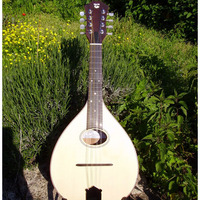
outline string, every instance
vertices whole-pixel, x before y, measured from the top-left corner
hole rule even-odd
[[[103,119],[102,112],[102,59],[102,44],[100,43],[91,43],[95,40],[94,35],[93,25],[92,27],[92,31],[90,40],[91,40],[90,46],[90,50],[89,81],[89,90],[88,94],[89,98],[88,104],[87,123],[87,130],[89,129],[98,130],[102,130],[102,122],[103,124],[102,117]],[[100,183],[100,168],[102,167],[86,167],[87,171],[86,169],[87,183],[88,187],[92,185],[99,185]],[[101,160],[100,155],[101,155],[100,150],[96,150],[95,146],[93,147],[85,147],[87,148],[86,153],[86,163],[93,163],[93,162],[97,163],[99,162],[96,162]],[[98,131],[100,135],[100,140],[99,142],[101,145],[102,141],[102,132]],[[89,138],[89,141],[92,146],[92,137]],[[96,155],[96,152],[98,152],[98,155]]]

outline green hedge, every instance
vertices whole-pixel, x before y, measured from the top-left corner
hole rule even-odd
[[[110,5],[111,9],[117,12],[123,16],[126,14],[133,17],[137,21],[146,25],[146,26],[155,28],[161,30],[165,30],[168,32],[176,33],[177,36],[185,38],[188,41],[197,42],[197,0],[179,0],[181,1],[165,0],[161,1],[157,0],[153,1],[154,0],[139,0],[135,1],[131,0],[127,1],[118,1],[106,0]]]

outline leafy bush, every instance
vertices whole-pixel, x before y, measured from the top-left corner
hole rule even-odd
[[[109,102],[111,107],[111,111],[114,111],[121,123],[130,135],[138,151],[140,165],[140,169],[146,176],[149,184],[160,194],[161,199],[197,199],[197,168],[196,164],[197,158],[197,134],[196,130],[197,108],[195,105],[197,92],[196,71],[196,50],[184,44],[185,49],[181,47],[183,43],[173,38],[169,40],[154,32],[142,29],[136,26],[132,30],[130,21],[123,24],[116,24],[117,35],[114,39],[115,49],[125,59],[124,63],[131,65],[136,76],[132,75],[135,86],[131,86],[128,95],[122,99],[119,98]],[[180,48],[186,50],[186,52],[177,50]],[[153,32],[153,38],[150,36]],[[130,41],[129,38],[135,38]],[[194,59],[190,60],[191,56]]]
[[[161,30],[166,30],[169,32],[176,33],[176,36],[182,37],[189,41],[196,42],[197,40],[197,1],[195,0],[190,1],[190,0],[173,1],[171,0],[160,1],[156,0],[156,1],[143,0],[135,1],[131,0],[127,1],[120,1],[107,0],[110,5],[112,10],[116,10],[120,15],[124,16],[125,14],[132,17],[139,22],[145,24],[146,26],[155,28]]]
[[[125,99],[125,103],[120,106],[119,110],[124,116],[122,119],[121,123],[131,135],[131,136],[138,151],[138,155],[140,166],[140,170],[144,172],[151,185],[160,193],[161,199],[167,199],[168,196],[171,199],[197,199],[197,181],[196,174],[192,168],[191,164],[196,158],[197,146],[192,139],[187,119],[187,112],[188,108],[184,100],[184,96],[189,95],[186,93],[182,93],[178,94],[174,89],[174,94],[167,97],[166,98],[164,92],[157,84],[156,86],[153,82],[149,83],[143,78],[137,86],[135,91]]]

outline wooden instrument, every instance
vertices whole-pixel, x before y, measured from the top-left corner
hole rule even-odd
[[[57,142],[53,151],[50,166],[50,171],[52,182],[58,193],[64,198],[68,200],[120,200],[124,197],[128,196],[135,185],[139,169],[136,151],[129,137],[125,131],[108,110],[103,102],[102,93],[102,42],[106,35],[106,18],[108,14],[108,6],[99,1],[94,1],[89,4],[85,5],[85,9],[87,25],[85,27],[87,37],[90,43],[90,59],[89,68],[88,99],[85,106],[81,111],[64,130]]]

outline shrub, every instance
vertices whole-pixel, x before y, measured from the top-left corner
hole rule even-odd
[[[197,1],[195,0],[190,1],[190,0],[173,1],[171,0],[160,1],[156,0],[156,1],[143,0],[135,1],[131,0],[127,1],[117,1],[107,0],[108,3],[110,3],[111,9],[116,11],[121,17],[126,15],[131,16],[140,23],[144,24],[148,27],[152,27],[170,33],[176,33],[176,36],[184,38],[189,41],[196,42],[197,40]]]
[[[161,199],[197,199],[197,175],[194,168],[192,168],[194,162],[196,158],[197,146],[191,137],[191,131],[187,119],[187,112],[188,108],[184,100],[184,96],[189,95],[186,93],[182,93],[178,94],[174,89],[174,94],[166,97],[163,91],[159,86],[154,84],[153,82],[149,83],[143,78],[137,86],[133,94],[129,95],[119,109],[124,115],[121,123],[131,135],[138,152],[138,156],[140,165],[140,169],[145,175],[152,187],[157,189],[157,191],[160,195]]]

